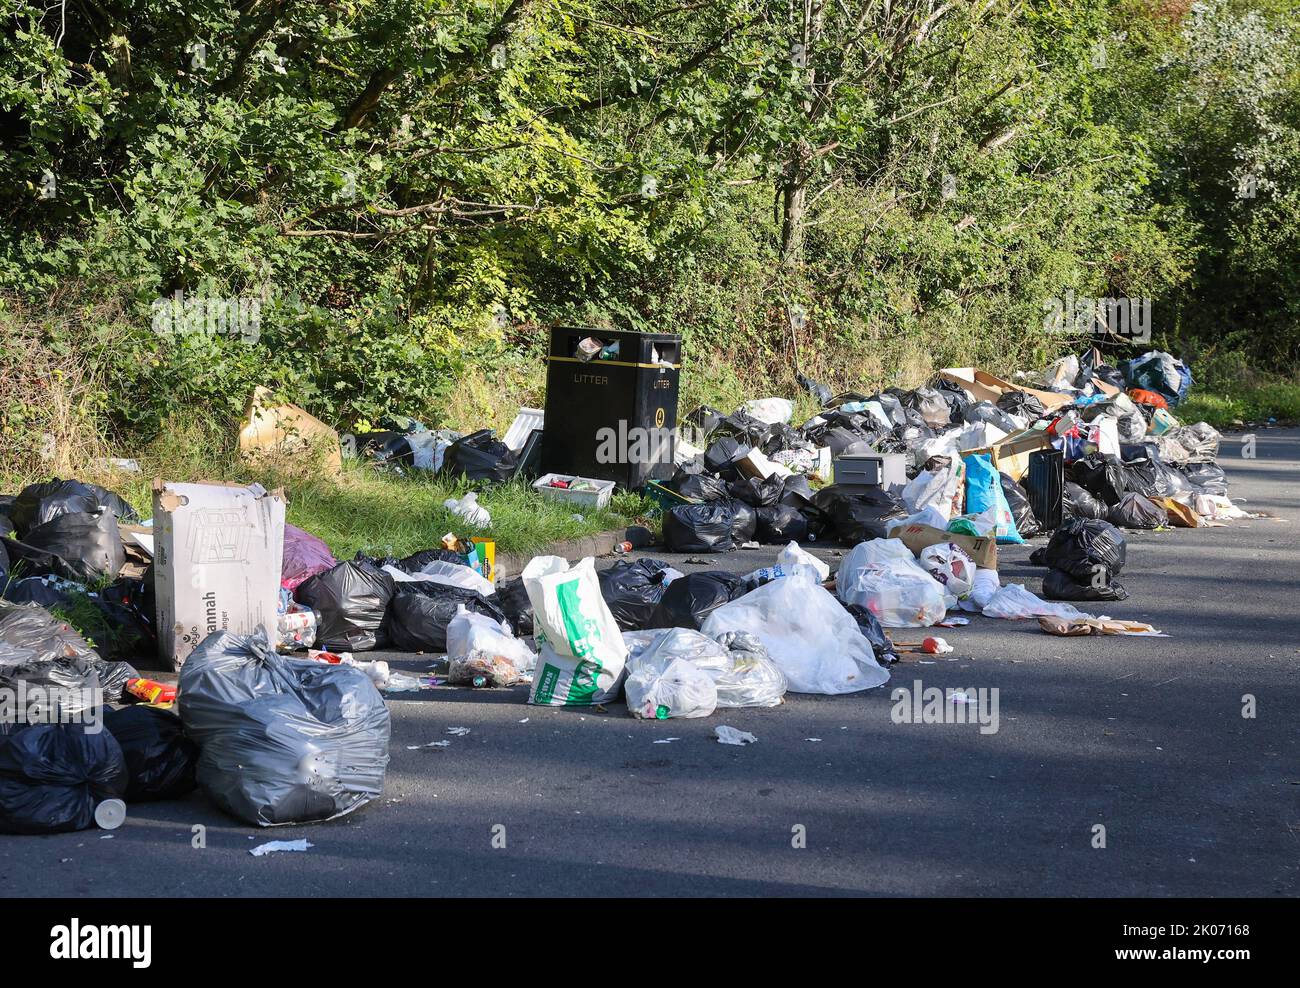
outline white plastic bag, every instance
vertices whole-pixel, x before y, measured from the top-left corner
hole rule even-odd
[[[457,614],[447,626],[447,655],[451,657],[464,656],[475,651],[501,656],[512,661],[523,675],[532,672],[536,663],[536,656],[524,642],[514,637],[505,623],[499,623],[486,615],[470,611],[460,604]]]
[[[408,434],[406,438],[413,451],[412,465],[417,469],[436,473],[442,469],[445,453],[452,443],[443,436],[436,433],[424,431]]]
[[[921,468],[931,457],[941,455],[956,455],[958,440],[965,426],[955,426],[946,428],[936,436],[921,443],[912,449],[912,462],[917,468]]]
[[[1078,375],[1080,369],[1078,357],[1073,355],[1068,355],[1059,359],[1049,366],[1043,374],[1041,379],[1044,386],[1049,389],[1055,389],[1059,388],[1073,390],[1073,384]]]
[[[935,507],[931,505],[907,517],[901,522],[891,526],[891,531],[913,525],[921,525],[938,529],[942,531],[946,530],[950,519]]]
[[[1020,584],[1008,584],[999,589],[984,607],[982,612],[985,617],[1008,619],[1022,619],[1031,617],[1052,616],[1064,618],[1090,617],[1070,604],[1061,602],[1049,602],[1042,600]]]
[[[686,718],[708,716],[718,704],[718,692],[715,679],[730,670],[732,663],[728,650],[709,637],[690,629],[667,630],[629,658],[624,688],[628,709],[633,715],[648,719]]]
[[[961,468],[957,459],[953,457],[947,468],[936,471],[922,471],[904,487],[901,497],[906,508],[913,513],[932,507],[944,518],[944,523],[938,527],[946,527],[946,522],[952,515],[953,506],[962,484]]]
[[[476,492],[469,492],[460,500],[449,498],[443,502],[445,508],[464,520],[469,524],[481,528],[487,528],[491,523],[491,517],[489,512],[478,504]]]
[[[570,567],[565,559],[553,556],[539,556],[530,561],[521,574],[534,614],[535,638],[539,647],[539,663],[528,702],[540,705],[590,705],[616,698],[628,653],[619,628],[602,595],[592,556]]]
[[[961,609],[980,613],[1000,588],[1000,581],[998,573],[995,569],[985,568],[977,568],[974,575],[973,588],[969,596],[960,602]]]
[[[810,570],[801,569],[787,577],[773,581],[711,612],[701,631],[716,638],[729,631],[751,632],[760,640],[789,683],[790,689],[797,692],[840,694],[872,688],[887,682],[890,674],[876,663],[870,643],[861,633],[855,620],[815,579]]]
[[[709,674],[686,660],[669,658],[665,666],[646,662],[639,663],[628,675],[624,686],[628,710],[636,717],[648,719],[688,718],[706,717],[713,713],[717,705],[717,687]]]
[[[838,572],[836,583],[838,597],[847,604],[858,604],[868,609],[885,627],[923,627],[932,625],[942,619],[948,607],[943,588],[916,560],[909,549],[898,539],[878,539],[861,543],[847,554]]]
[[[741,410],[760,421],[770,425],[781,424],[788,424],[793,414],[794,408],[793,403],[786,399],[774,397],[751,400],[743,404]]]
[[[719,707],[767,707],[780,705],[789,687],[785,675],[769,655],[761,640],[753,633],[729,631],[721,634],[717,641],[728,651],[730,658],[730,670],[715,678]]]
[[[806,565],[815,569],[823,581],[830,577],[830,566],[800,547],[796,541],[792,541],[777,555],[776,563],[788,569],[796,565]]]
[[[384,570],[398,582],[414,582],[427,581],[474,591],[486,597],[495,593],[495,585],[469,566],[451,562],[446,560],[431,560],[415,573],[411,574],[391,565],[383,566]]]
[[[872,539],[858,544],[845,556],[838,573],[844,574],[846,570],[871,565],[879,565],[899,560],[906,561],[914,561],[914,553],[899,539]]]
[[[936,543],[921,550],[918,559],[920,565],[954,597],[959,601],[967,597],[973,590],[976,567],[970,557],[961,547],[951,543]]]

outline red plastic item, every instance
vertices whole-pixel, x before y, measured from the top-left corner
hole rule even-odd
[[[1149,405],[1158,408],[1168,409],[1168,405],[1167,400],[1160,394],[1144,389],[1131,389],[1128,393],[1129,397],[1136,403]]]
[[[126,690],[134,696],[147,703],[158,703],[162,704],[175,702],[177,695],[177,688],[160,682],[142,678],[130,678],[126,684]]]

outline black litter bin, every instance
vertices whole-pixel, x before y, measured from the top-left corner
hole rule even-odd
[[[675,334],[653,334],[560,326],[551,330],[541,462],[541,472],[567,474],[612,481],[627,490],[642,487],[648,479],[662,480],[672,476],[681,358],[681,337]],[[598,353],[593,345],[583,343],[590,340],[601,344]]]

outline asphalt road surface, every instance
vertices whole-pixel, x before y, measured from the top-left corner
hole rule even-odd
[[[1259,432],[1255,459],[1243,458],[1240,437],[1227,438],[1219,457],[1246,509],[1272,516],[1220,528],[1132,534],[1123,579],[1132,597],[1104,611],[1152,623],[1172,637],[1061,639],[1042,634],[1035,623],[976,619],[967,627],[940,631],[957,649],[951,657],[906,657],[886,688],[837,697],[790,695],[778,709],[725,710],[701,720],[636,722],[619,703],[601,712],[528,707],[525,689],[476,691],[441,688],[393,700],[392,757],[383,798],[335,823],[266,830],[244,825],[215,810],[200,793],[182,801],[132,805],[121,829],[42,837],[0,837],[0,895],[15,896],[716,895],[1295,896],[1300,890],[1300,620],[1300,542],[1300,430]],[[985,735],[976,724],[894,724],[891,687],[998,688],[1000,730]],[[1030,547],[1002,550],[1001,579],[1039,590],[1042,571],[1026,565]],[[769,549],[737,552],[680,568],[752,570],[775,556]],[[266,840],[308,838],[310,851],[253,857],[248,850]],[[719,723],[754,733],[757,743],[733,748],[713,739]],[[426,657],[388,656],[408,671],[428,668]],[[194,848],[196,825],[205,828],[206,847]],[[1242,716],[1250,695],[1256,716]]]

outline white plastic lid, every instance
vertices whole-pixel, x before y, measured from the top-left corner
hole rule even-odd
[[[94,820],[100,828],[108,830],[115,830],[124,823],[126,816],[126,805],[121,799],[107,799],[98,804],[94,812]]]

